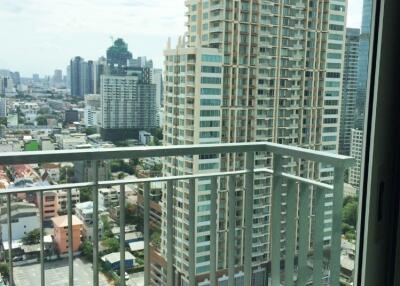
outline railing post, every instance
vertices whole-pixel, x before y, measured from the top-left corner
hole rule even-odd
[[[10,285],[14,285],[13,269],[12,250],[12,223],[11,218],[12,220],[11,213],[11,195],[9,194],[7,194],[7,212],[8,220],[7,218],[8,230],[8,238],[9,248],[8,252],[9,264],[9,279]]]
[[[121,183],[120,188],[119,202],[120,208],[119,206],[120,224],[120,284],[121,286],[125,286],[125,185]],[[145,244],[145,248],[150,246]]]
[[[282,164],[283,164],[282,156],[279,154],[274,154],[273,159],[273,176],[272,195],[272,199],[271,210],[272,208],[271,221],[272,226],[271,229],[272,233],[271,234],[272,239],[271,254],[271,270],[272,286],[280,286],[280,269],[281,247],[280,243],[281,237],[281,207],[282,185],[283,181],[282,172],[283,168]]]
[[[235,234],[236,230],[236,179],[235,175],[229,175],[228,192],[228,205],[229,213],[228,211],[229,219],[228,217],[229,222],[228,229],[228,286],[235,286],[235,270],[236,248]]]
[[[323,246],[324,230],[324,202],[325,194],[323,189],[314,188],[314,217],[313,240],[313,285],[318,286],[323,284],[323,250],[324,244]]]
[[[253,217],[253,205],[254,203],[253,198],[254,170],[254,152],[250,151],[246,153],[246,170],[247,172],[245,176],[245,197],[244,222],[245,226],[244,241],[244,285],[251,285],[252,281],[252,251]]]
[[[99,285],[99,260],[98,256],[99,254],[99,249],[98,245],[99,241],[98,232],[99,228],[98,207],[98,190],[99,172],[98,167],[99,169],[99,162],[97,159],[95,162],[94,182],[95,184],[93,190],[93,238],[92,236],[93,242],[93,285]]]
[[[143,194],[144,202],[143,200],[144,216],[144,247],[145,245],[144,252],[144,285],[150,285],[150,248],[149,250],[150,244],[150,233],[149,229],[150,219],[150,184],[151,183],[147,182],[144,185],[144,190]]]
[[[68,251],[69,271],[69,285],[72,286],[73,284],[74,271],[73,264],[73,237],[72,233],[73,231],[72,222],[73,224],[72,217],[72,189],[68,189],[67,192],[67,206],[68,226]]]
[[[297,183],[293,180],[288,180],[287,191],[286,217],[286,233],[285,266],[285,286],[293,286],[294,284],[293,280],[294,276],[294,261],[296,245],[296,229],[297,207]]]
[[[190,179],[189,182],[189,285],[195,285],[196,265],[196,245],[195,241],[196,225],[196,196],[195,187],[196,179]]]
[[[173,286],[174,284],[173,274],[174,270],[173,263],[173,231],[174,227],[173,220],[173,181],[168,181],[167,184],[167,286]]]
[[[336,166],[334,169],[333,209],[332,222],[332,233],[330,265],[330,285],[339,285],[340,273],[340,265],[341,243],[341,239],[342,231],[341,227],[342,221],[342,209],[343,199],[344,177],[344,166]]]
[[[42,190],[40,193],[40,240],[40,260],[41,282],[41,286],[44,286],[45,284],[45,277],[44,258],[44,195]]]
[[[299,234],[298,245],[298,274],[297,285],[306,285],[308,277],[308,268],[307,261],[309,249],[309,242],[310,218],[309,220],[310,212],[310,190],[308,185],[304,183],[300,183],[299,202],[299,215],[298,230]]]
[[[216,273],[217,269],[217,210],[218,188],[218,177],[212,177],[211,179],[210,210],[210,286],[217,286],[217,277]]]

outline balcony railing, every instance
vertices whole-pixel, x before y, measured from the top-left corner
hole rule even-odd
[[[43,203],[43,192],[51,190],[67,190],[68,239],[69,285],[73,285],[74,281],[72,222],[72,190],[90,187],[93,191],[93,285],[99,285],[99,243],[98,234],[99,218],[98,189],[107,186],[120,186],[120,205],[125,206],[125,185],[130,184],[143,184],[144,240],[144,273],[145,285],[150,285],[150,232],[149,228],[150,214],[150,183],[155,182],[166,182],[166,221],[168,226],[166,232],[166,284],[170,286],[174,285],[173,251],[174,247],[173,231],[174,211],[173,207],[174,193],[174,184],[179,181],[189,181],[189,234],[189,268],[187,278],[189,285],[196,285],[195,234],[195,216],[196,208],[195,185],[200,178],[207,178],[211,180],[210,217],[210,271],[207,279],[210,285],[218,285],[218,277],[221,271],[217,266],[218,225],[217,220],[217,201],[220,190],[218,178],[227,178],[227,183],[229,223],[227,231],[228,243],[228,255],[227,268],[222,270],[227,274],[228,285],[235,285],[235,274],[238,268],[244,273],[244,285],[251,285],[253,272],[252,261],[254,174],[264,174],[272,177],[271,224],[270,271],[269,275],[273,286],[279,286],[284,281],[285,285],[305,285],[312,281],[313,285],[323,285],[324,271],[324,200],[326,191],[333,192],[332,229],[328,256],[330,285],[339,285],[341,241],[341,218],[345,169],[352,165],[353,160],[348,157],[322,152],[271,143],[239,143],[233,144],[192,145],[160,147],[145,147],[73,150],[7,153],[0,154],[0,165],[33,164],[56,162],[94,161],[97,167],[102,160],[127,159],[140,159],[148,157],[166,157],[234,153],[245,154],[245,168],[241,170],[125,180],[99,181],[98,167],[95,168],[94,181],[81,183],[69,183],[65,184],[4,190],[0,194],[7,197],[8,218],[11,218],[11,196],[18,193],[29,193],[38,192]],[[293,160],[314,162],[332,166],[335,178],[331,184],[284,172],[284,163],[288,157]],[[239,175],[244,178],[244,221],[242,227],[244,234],[243,256],[239,266],[235,260],[236,250],[235,233],[237,229],[235,221],[236,207],[235,197],[236,179]],[[45,285],[43,207],[40,203],[40,265],[41,285]],[[263,154],[269,154],[273,160],[273,168],[255,168],[255,158]],[[120,273],[125,273],[125,231],[120,231]],[[8,264],[10,272],[10,285],[13,285],[12,247],[8,249]],[[286,219],[284,254],[282,256],[281,232],[281,220]],[[286,216],[282,218],[282,189],[284,185],[287,191],[286,200]],[[120,208],[120,228],[125,230],[125,208]],[[12,242],[12,224],[8,219],[8,241]],[[312,274],[309,266],[310,256],[312,261]],[[121,285],[125,285],[125,280],[121,279]],[[310,222],[313,230],[310,236]]]

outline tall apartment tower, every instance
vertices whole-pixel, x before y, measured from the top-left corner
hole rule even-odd
[[[118,141],[133,138],[138,138],[138,133],[141,129],[150,131],[157,128],[156,88],[155,84],[151,84],[149,79],[144,71],[133,71],[127,75],[101,75],[101,104],[102,118],[101,131],[102,137],[107,140]]]
[[[354,166],[350,168],[349,175],[349,184],[350,184],[356,189],[357,193],[358,193],[360,189],[361,173],[362,156],[363,138],[363,131],[358,129],[352,129],[351,132],[351,145],[350,156],[354,158],[356,162]]]
[[[365,104],[367,93],[368,68],[369,64],[369,59],[370,39],[371,33],[372,11],[372,0],[363,0],[363,7],[362,22],[360,40],[359,54],[358,69],[358,81],[356,107],[356,128],[362,130],[364,123],[365,108]]]
[[[346,38],[343,73],[343,85],[342,106],[341,111],[340,132],[339,153],[343,155],[350,155],[351,129],[355,128],[357,87],[358,81],[358,64],[359,52],[360,30],[352,28],[346,28]]]
[[[86,87],[87,77],[87,64],[84,60],[84,59],[78,56],[71,60],[70,65],[70,71],[71,95],[76,97],[80,97],[83,98],[85,93],[87,89]]]
[[[210,0],[186,0],[188,32],[174,50],[169,43],[165,52],[164,83],[164,145],[186,144],[251,142],[266,141],[338,153],[340,112],[342,89],[342,74],[344,54],[346,3],[339,0],[294,1],[274,0]],[[180,182],[175,186],[174,213],[183,220],[176,219],[173,226],[166,226],[165,208],[162,217],[162,225],[173,229],[175,285],[206,285],[210,266],[209,211],[210,180],[204,179],[195,183],[196,206],[195,217],[189,217],[186,210],[190,196],[188,183]],[[256,174],[254,182],[253,254],[254,285],[267,285],[267,264],[270,258],[270,230],[271,178],[265,174]],[[163,170],[166,175],[175,175],[244,169],[245,161],[243,154],[224,154],[220,156],[210,155],[166,159]],[[225,231],[228,225],[228,210],[225,178],[221,178],[219,184],[221,191],[218,201],[218,224],[217,263],[220,282],[224,283],[227,265],[228,241]],[[284,171],[328,181],[332,179],[332,167],[307,164],[297,162],[287,162]],[[238,179],[236,195],[237,216],[236,253],[239,268],[244,245],[243,236],[243,182]],[[256,167],[271,167],[273,160],[266,154],[256,154]],[[324,239],[329,245],[331,211],[327,208],[325,218]],[[166,229],[162,229],[161,255],[165,256],[168,243]],[[188,229],[195,222],[194,244],[190,245]],[[237,285],[243,283],[238,272]],[[152,285],[160,285],[160,281],[152,280]],[[189,265],[189,259],[194,259],[194,265]]]

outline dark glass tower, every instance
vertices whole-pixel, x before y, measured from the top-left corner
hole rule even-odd
[[[356,114],[355,127],[358,129],[363,129],[364,122],[365,106],[366,96],[367,90],[368,70],[369,60],[370,40],[372,8],[372,0],[364,0],[363,7],[362,25],[361,30],[359,50],[358,73],[357,95],[356,106]]]

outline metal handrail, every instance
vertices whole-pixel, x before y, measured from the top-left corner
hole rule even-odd
[[[335,154],[266,142],[246,143],[170,146],[114,148],[27,152],[13,152],[0,154],[0,165],[8,165],[57,162],[92,161],[95,165],[95,177],[92,182],[76,183],[8,189],[1,192],[0,195],[7,195],[7,204],[10,210],[11,194],[39,192],[42,203],[45,191],[68,190],[68,200],[67,200],[69,239],[69,285],[73,285],[73,270],[72,209],[71,189],[90,187],[93,191],[93,281],[96,286],[99,281],[98,272],[99,268],[98,259],[99,255],[98,242],[98,191],[100,187],[120,185],[121,189],[120,205],[125,205],[125,186],[129,184],[144,184],[144,219],[149,219],[149,204],[150,182],[167,182],[166,192],[167,224],[173,224],[173,184],[178,181],[189,180],[189,218],[190,231],[188,244],[192,246],[189,263],[194,263],[195,227],[193,220],[195,209],[195,180],[203,178],[211,178],[211,215],[217,212],[217,193],[224,190],[219,190],[217,180],[221,177],[228,178],[229,210],[229,214],[235,214],[235,177],[242,174],[245,178],[245,196],[244,229],[246,229],[244,253],[244,277],[246,285],[251,285],[252,269],[251,265],[253,209],[253,188],[254,174],[259,173],[269,174],[273,177],[272,205],[272,248],[274,257],[279,257],[280,241],[280,193],[284,177],[287,181],[288,195],[291,208],[291,217],[287,218],[291,226],[295,225],[296,216],[295,212],[297,195],[300,204],[304,204],[299,212],[299,264],[307,266],[308,224],[307,218],[309,206],[310,186],[316,191],[317,201],[318,227],[320,233],[322,225],[323,209],[322,202],[325,191],[335,191],[332,239],[331,275],[332,281],[338,281],[339,269],[341,211],[344,169],[354,164],[352,158]],[[99,161],[131,158],[186,156],[208,154],[222,154],[224,153],[246,153],[246,165],[243,170],[192,174],[187,175],[105,181],[99,181],[98,174]],[[332,185],[283,172],[283,160],[286,156],[298,160],[307,160],[331,165],[334,169],[334,179]],[[230,215],[228,251],[228,275],[230,284],[234,282],[235,268],[234,244],[235,238],[234,215]],[[173,257],[172,228],[167,228],[167,285],[173,286]],[[293,229],[288,234],[288,254],[285,261],[285,279],[292,276],[295,239]],[[43,203],[39,205],[41,217],[41,250],[40,254],[41,270],[41,285],[45,285],[43,237]],[[264,155],[273,156],[273,169],[265,168],[255,168],[254,157]],[[217,285],[215,245],[211,245],[213,252],[210,258],[210,285]],[[272,259],[272,285],[280,285],[280,259]],[[216,243],[218,230],[214,215],[212,215],[210,225],[210,243]],[[150,282],[150,270],[149,249],[145,249],[145,284]],[[125,269],[124,262],[124,251],[125,237],[120,235],[121,277]],[[313,244],[319,247],[316,252],[321,257],[322,234],[318,233],[313,239]],[[317,262],[313,272],[318,282],[321,278],[322,264]],[[149,225],[145,222],[144,227],[145,246],[149,244]],[[195,282],[194,265],[189,272],[188,278],[191,285]],[[299,281],[306,279],[306,270],[299,268]],[[11,247],[9,251],[10,265],[10,280],[13,280]],[[120,227],[124,230],[125,222],[124,214],[122,210],[120,220]],[[9,239],[11,242],[11,224],[9,219]],[[121,285],[126,284],[122,277]]]
[[[349,157],[331,153],[292,146],[266,142],[257,142],[255,143],[234,143],[195,145],[154,146],[136,147],[125,147],[86,149],[43,151],[15,152],[9,152],[0,154],[0,165],[32,164],[37,163],[65,162],[84,161],[123,159],[129,158],[134,159],[152,157],[163,157],[210,154],[237,153],[250,151],[261,152],[270,152],[299,159],[309,160],[327,164],[334,166],[348,167],[352,165],[353,159]]]

